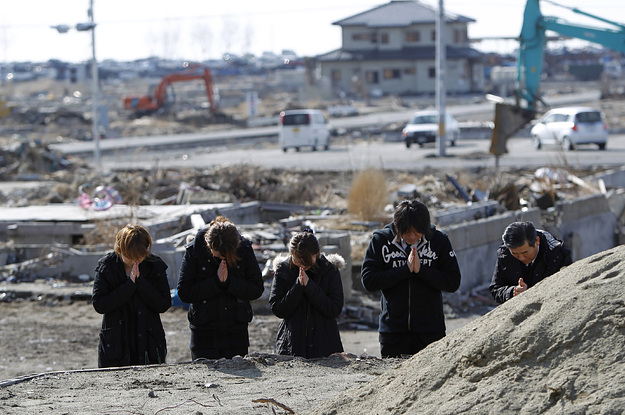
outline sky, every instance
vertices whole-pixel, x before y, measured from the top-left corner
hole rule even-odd
[[[282,50],[290,49],[300,56],[312,56],[335,50],[341,46],[341,28],[332,23],[389,2],[387,1],[337,0],[318,0],[307,2],[289,0],[93,0],[95,21],[96,55],[98,62],[107,59],[129,61],[154,56],[165,58],[200,61],[220,58],[227,52],[237,54],[251,53],[259,57],[265,51],[279,54]],[[90,0],[0,0],[2,7],[0,18],[0,62],[43,61],[54,59],[72,62],[83,62],[92,58],[91,33],[72,30],[61,35],[50,26],[64,24],[72,26],[89,21],[88,12]],[[514,37],[519,35],[522,23],[525,0],[443,0],[444,10],[469,17],[477,21],[469,25],[469,38],[500,37]],[[605,18],[625,22],[625,4],[619,0],[557,0],[557,3]],[[543,15],[560,17],[572,22],[607,27],[600,22],[588,19],[542,0],[541,7]],[[475,43],[474,47],[482,51],[511,52],[519,44],[513,40],[494,40]],[[423,3],[438,7],[439,0],[422,0]]]

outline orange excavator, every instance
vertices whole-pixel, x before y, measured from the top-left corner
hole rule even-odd
[[[210,106],[209,110],[214,115],[218,115],[218,107],[214,98],[212,76],[209,69],[200,66],[196,66],[179,72],[175,72],[164,76],[152,95],[134,96],[128,96],[123,99],[123,108],[127,110],[133,110],[137,116],[151,114],[165,107],[167,103],[168,89],[172,83],[179,82],[197,80],[204,80],[206,91]]]

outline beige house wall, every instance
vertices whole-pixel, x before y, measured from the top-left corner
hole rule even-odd
[[[321,76],[330,80],[333,89],[351,93],[362,94],[365,90],[368,94],[374,89],[378,89],[390,94],[415,94],[434,93],[436,86],[435,60],[413,61],[398,61],[330,62],[321,64]],[[483,74],[483,66],[479,64],[473,64],[473,69],[469,68],[471,64],[466,58],[457,60],[448,60],[445,79],[446,89],[448,93],[466,93],[472,91],[472,76],[474,81],[473,89],[479,89],[484,87]],[[378,83],[372,84],[366,80],[365,74],[372,71],[378,72]],[[384,74],[390,71],[399,71],[399,78],[386,79]],[[339,71],[339,79],[335,79],[334,71]]]
[[[425,60],[356,61],[352,62],[324,62],[320,64],[319,71],[324,79],[328,80],[335,92],[345,92],[368,96],[373,90],[379,90],[387,94],[421,94],[434,93],[436,86],[435,59]],[[420,24],[397,28],[374,28],[363,26],[347,26],[342,28],[342,49],[350,52],[365,51],[397,51],[405,47],[436,46],[435,34],[436,24]],[[485,83],[483,75],[483,64],[471,62],[467,59],[447,59],[446,66],[445,87],[448,93],[466,93],[475,90],[483,90]],[[445,43],[450,46],[459,47],[468,47],[467,24],[460,22],[445,25]],[[377,83],[372,83],[367,80],[366,73],[377,73]],[[418,36],[410,42],[408,34],[418,32]]]
[[[419,25],[412,25],[408,27],[396,28],[372,28],[364,26],[353,26],[343,27],[342,34],[342,48],[351,51],[378,50],[397,50],[404,47],[427,46],[436,46],[436,41],[434,35],[436,29],[435,24],[423,24]],[[452,46],[470,46],[466,36],[462,36],[461,33],[466,33],[468,26],[464,23],[454,23],[445,25],[445,44]],[[418,41],[409,41],[407,38],[409,32],[418,32],[419,36]],[[382,41],[383,36],[386,36],[387,43]]]

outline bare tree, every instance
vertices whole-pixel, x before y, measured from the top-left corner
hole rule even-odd
[[[247,54],[251,52],[252,43],[255,31],[254,27],[249,21],[244,28],[243,39],[243,54]]]
[[[165,58],[170,58],[178,55],[178,46],[180,31],[179,25],[173,25],[171,26],[161,27],[159,32],[150,33],[149,38],[149,42],[154,45],[153,49],[157,51],[152,50],[152,55],[156,55]],[[158,53],[159,50],[162,53]]]
[[[200,22],[195,25],[191,32],[191,35],[195,42],[194,42],[199,49],[202,60],[206,60],[209,59],[211,54],[213,41],[213,33],[210,26],[206,23]]]
[[[227,53],[231,53],[233,44],[235,43],[238,31],[238,24],[230,18],[225,18],[223,22],[221,37],[226,54]]]

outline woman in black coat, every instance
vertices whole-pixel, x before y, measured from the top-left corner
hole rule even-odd
[[[98,261],[94,283],[92,300],[94,309],[103,316],[98,349],[98,366],[102,368],[123,366],[165,363],[167,351],[165,335],[160,316],[171,307],[171,295],[166,272],[167,266],[161,258],[151,253],[152,239],[146,228],[136,225],[127,225],[117,233],[114,251],[107,254]]]
[[[188,319],[190,323],[191,335],[190,347],[193,360],[200,358],[212,359],[231,358],[237,355],[243,356],[247,355],[249,344],[248,324],[253,318],[250,301],[260,298],[264,289],[262,275],[250,241],[241,236],[233,223],[224,217],[220,216],[209,224],[208,228],[199,231],[194,240],[187,245],[181,268],[177,289],[180,300],[190,304]]]
[[[345,263],[342,257],[336,254],[326,256],[320,253],[319,243],[310,229],[294,234],[289,245],[290,256],[286,257],[279,257],[274,260],[274,277],[269,302],[272,312],[278,317],[283,319],[278,330],[276,348],[278,354],[300,356],[306,358],[326,357],[334,353],[343,352],[343,348],[336,319],[341,313],[343,306],[343,290],[339,269],[344,268]]]

